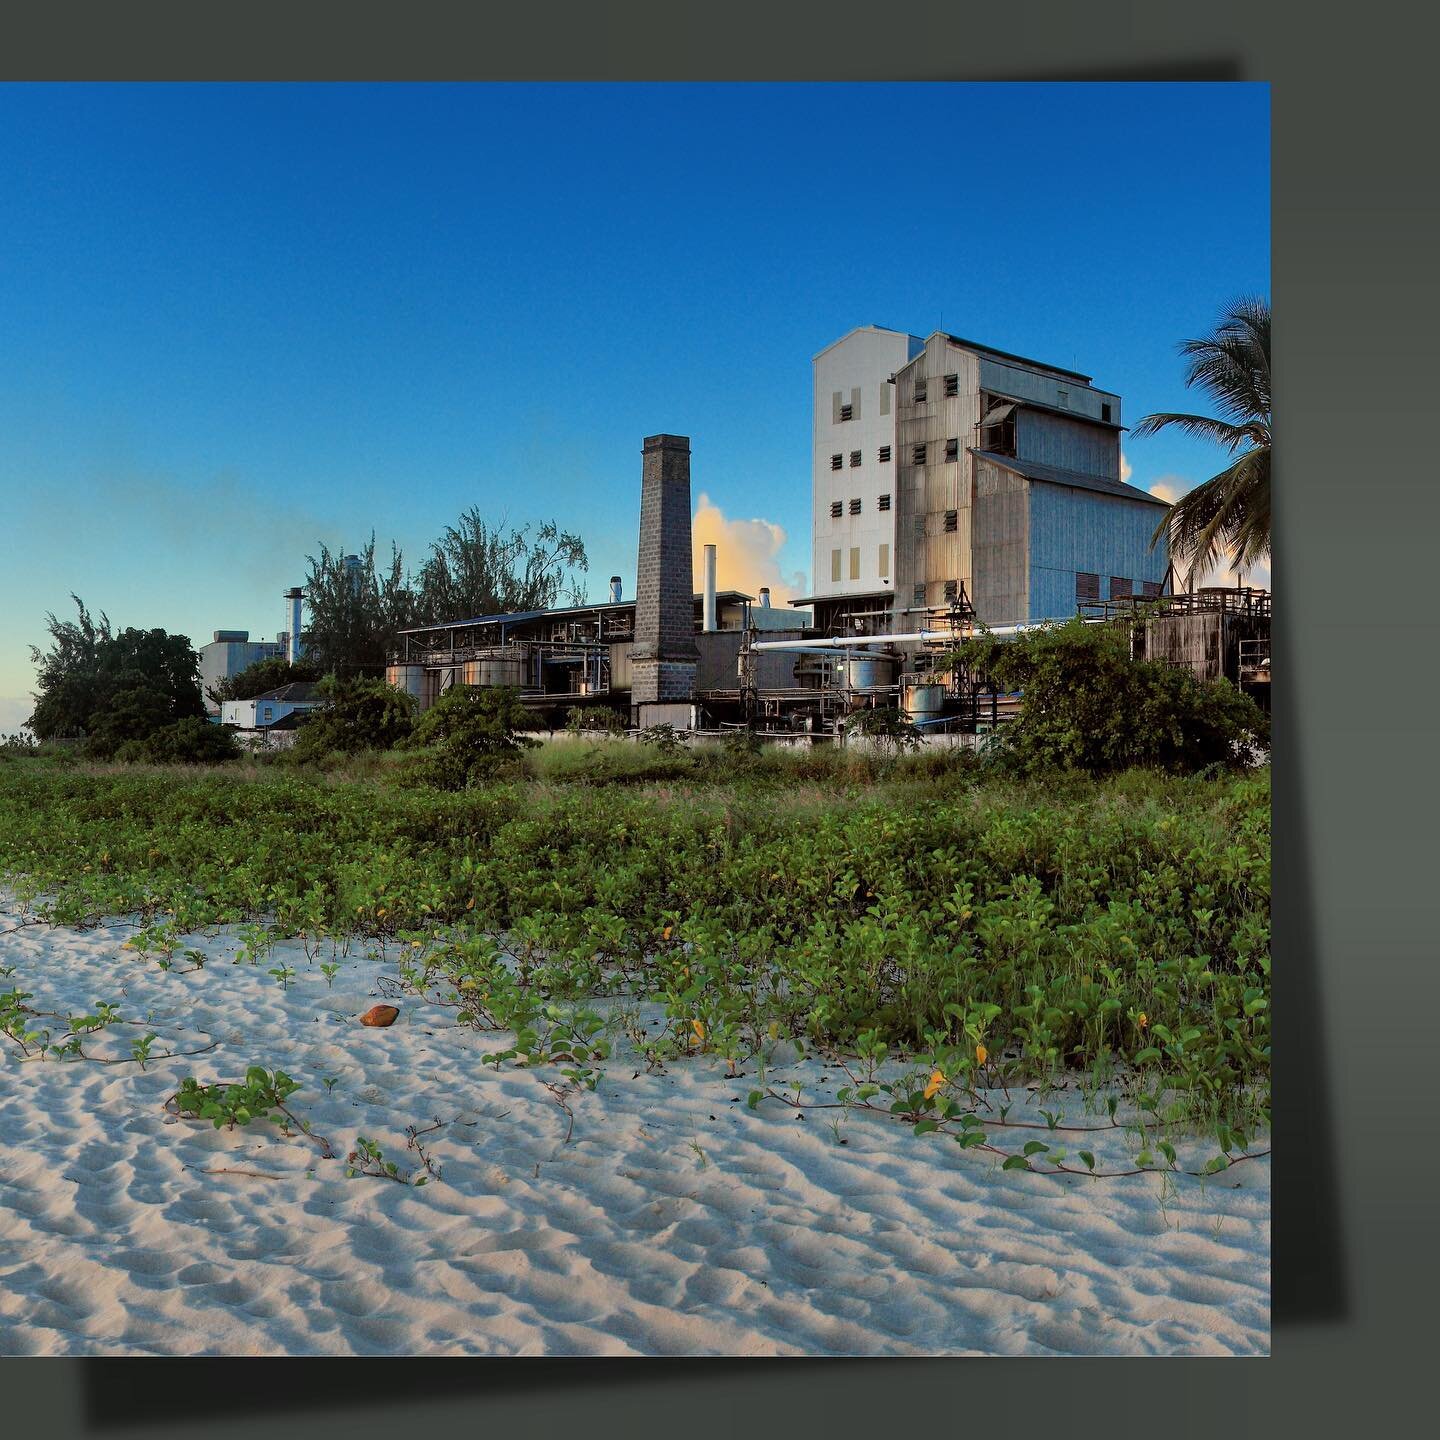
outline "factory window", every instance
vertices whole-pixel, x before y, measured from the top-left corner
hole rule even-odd
[[[843,513],[843,503],[837,500],[831,502],[830,511],[831,518],[840,518]]]
[[[914,517],[913,528],[914,537],[916,541],[923,541],[925,534],[925,519],[924,515],[917,515]]]
[[[860,548],[852,547],[849,553],[849,579],[854,580],[860,579]]]
[[[1142,593],[1145,598],[1155,598],[1160,596],[1162,592],[1162,587],[1161,582],[1144,581],[1142,584]]]
[[[889,543],[882,543],[879,547],[878,553],[877,574],[880,578],[889,578]]]
[[[877,504],[878,511],[884,512],[889,511],[891,507],[891,496],[888,494],[883,494],[878,497]]]
[[[1103,421],[1108,422],[1112,421],[1112,408],[1110,404],[1106,403],[1102,403],[1101,408],[1101,417]]]
[[[1109,593],[1111,599],[1133,596],[1133,581],[1127,578],[1115,576],[1110,576]]]
[[[862,506],[862,502],[860,498],[852,498],[849,503],[849,513],[852,515],[857,515],[861,513]]]
[[[879,448],[878,455],[878,459],[879,463],[889,463],[891,459],[891,447],[887,445]]]
[[[913,398],[916,403],[921,403],[927,401],[927,381],[925,377],[916,377],[914,384]]]
[[[946,462],[953,462],[958,460],[958,439],[952,438],[946,440],[945,455]]]
[[[859,468],[862,462],[862,452],[859,450],[850,451],[850,464],[851,468]]]
[[[923,443],[912,446],[912,463],[916,465],[924,465],[926,461],[926,452],[927,446]]]
[[[1076,603],[1094,602],[1100,599],[1099,578],[1098,573],[1082,572],[1076,572]]]
[[[831,573],[831,577],[832,581],[837,582],[841,580],[841,562],[842,552],[838,549],[832,550]]]
[[[1069,392],[1065,389],[1058,389],[1058,405],[1062,408],[1068,408],[1069,402]]]
[[[958,531],[958,510],[946,510],[944,517],[944,529],[946,533],[953,533]]]
[[[944,598],[948,601],[953,601],[958,599],[958,581],[952,579],[944,582]]]
[[[836,453],[831,455],[831,470],[840,470],[843,465],[843,458],[842,454]]]
[[[840,408],[840,418],[841,422],[850,422],[853,418],[853,404],[842,404]]]
[[[944,377],[944,393],[946,397],[954,397],[958,396],[958,374],[949,374]]]
[[[925,585],[922,583],[918,583],[914,586],[913,597],[913,604],[917,606],[924,606],[926,598]]]

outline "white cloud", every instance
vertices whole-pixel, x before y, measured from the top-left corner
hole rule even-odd
[[[761,586],[769,586],[773,606],[781,606],[804,592],[805,576],[800,572],[784,573],[778,560],[787,538],[784,528],[762,518],[741,519],[729,517],[702,491],[692,522],[693,573],[696,591],[703,587],[703,548],[708,542],[717,545],[717,587],[757,595]]]
[[[1128,460],[1125,456],[1122,449],[1120,460],[1120,478],[1123,483],[1130,483],[1133,472],[1133,468]]]

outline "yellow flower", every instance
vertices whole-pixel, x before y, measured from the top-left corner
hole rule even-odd
[[[377,918],[383,918],[387,912],[385,908],[380,908],[376,910]]]
[[[671,936],[673,928],[671,925],[666,925],[662,931],[662,940],[668,941]]]
[[[937,1069],[932,1072],[923,1094],[923,1098],[929,1100],[942,1086],[945,1082],[945,1078],[941,1070]]]
[[[1137,1021],[1138,1027],[1143,1030],[1148,1027],[1148,1016],[1143,1012],[1141,1012]]]
[[[412,941],[411,943],[412,949],[417,950],[421,949],[421,943],[417,941]]]
[[[988,1058],[988,1049],[982,1044],[977,1044],[975,1053],[977,1064],[983,1066],[986,1062]]]

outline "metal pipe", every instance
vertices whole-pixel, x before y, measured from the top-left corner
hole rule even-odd
[[[704,581],[703,628],[707,633],[717,630],[716,570],[716,545],[712,543],[704,545]]]
[[[1004,637],[1042,628],[1043,622],[1032,624],[1019,624],[992,627],[974,632],[971,637],[956,636],[951,630],[926,630],[892,635],[816,638],[803,641],[783,641],[753,642],[750,648],[757,651],[774,650],[826,650],[897,643],[947,643],[960,638],[977,638],[984,635]],[[1099,620],[1086,619],[1085,624],[1105,623]]]

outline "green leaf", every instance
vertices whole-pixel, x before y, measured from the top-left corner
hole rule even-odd
[[[1029,1156],[1038,1153],[1044,1153],[1048,1152],[1049,1148],[1046,1144],[1037,1140],[1031,1140],[1024,1145],[1023,1150],[1024,1155]]]
[[[1029,1159],[1021,1155],[1011,1155],[1002,1166],[1002,1170],[1030,1170]]]
[[[1095,1158],[1092,1152],[1085,1151],[1078,1152],[1079,1157],[1086,1165],[1089,1170],[1093,1171],[1095,1168]]]
[[[763,1097],[763,1092],[759,1090],[751,1090],[747,1098],[747,1102],[748,1106],[752,1111],[757,1109],[758,1105]]]

